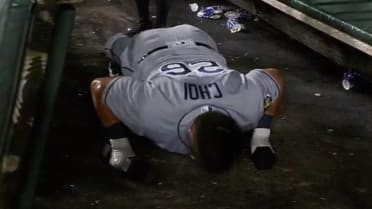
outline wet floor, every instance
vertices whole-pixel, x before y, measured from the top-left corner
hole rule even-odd
[[[143,181],[135,182],[110,169],[100,157],[103,142],[99,124],[92,107],[88,90],[90,80],[97,76],[105,75],[106,61],[102,52],[103,43],[110,34],[132,28],[136,20],[134,3],[129,0],[91,0],[77,5],[77,17],[54,118],[34,203],[33,209],[79,209],[94,208],[111,209],[118,208],[143,209],[147,208],[162,209],[236,209],[240,208],[273,209],[371,209],[372,181],[371,177],[372,167],[372,103],[371,95],[365,93],[344,91],[341,86],[342,68],[330,62],[282,34],[261,21],[249,21],[245,33],[232,34],[225,28],[225,20],[208,20],[200,19],[187,8],[188,2],[173,2],[168,21],[169,25],[186,23],[196,25],[207,31],[217,42],[221,52],[226,56],[230,67],[245,72],[255,68],[276,67],[283,71],[287,85],[287,96],[280,115],[275,120],[271,140],[278,153],[278,162],[274,169],[267,171],[257,171],[246,155],[230,172],[220,175],[209,174],[197,166],[189,157],[168,153],[154,146],[144,139],[138,139],[137,152],[143,154],[151,165],[150,173]],[[199,1],[201,5],[213,5],[214,1]]]

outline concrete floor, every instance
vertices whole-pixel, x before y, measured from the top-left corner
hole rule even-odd
[[[157,148],[141,138],[136,146],[151,164],[151,171],[143,181],[137,182],[131,181],[111,169],[99,158],[103,142],[98,121],[93,111],[88,90],[90,80],[97,76],[104,75],[106,63],[102,51],[102,46],[107,36],[115,32],[126,31],[128,27],[133,27],[136,17],[133,1],[127,0],[118,1],[90,0],[77,6],[76,26],[73,35],[55,115],[33,207],[35,209],[83,209],[92,208],[113,209],[118,208],[143,209],[147,208],[162,209],[236,209],[240,208],[273,209],[372,209],[370,198],[372,194],[372,122],[372,100],[370,94],[344,91],[340,85],[342,69],[280,33],[261,21],[249,21],[247,33],[230,34],[224,25],[224,20],[202,20],[189,10],[186,2],[174,2],[169,17],[169,25],[188,23],[201,27],[211,34],[218,43],[221,51],[227,58],[230,66],[244,73],[254,68],[275,67],[282,69],[287,83],[287,95],[282,114],[275,121],[271,139],[280,159],[274,169],[267,171],[257,171],[246,155],[237,166],[227,173],[216,175],[206,173],[186,156],[171,154]],[[213,5],[213,1],[203,0],[200,5]]]

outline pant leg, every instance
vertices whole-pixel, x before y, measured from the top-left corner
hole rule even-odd
[[[156,0],[156,18],[155,27],[165,27],[166,25],[168,15],[169,5],[169,0]]]
[[[127,68],[123,67],[121,60],[121,56],[124,51],[129,45],[132,41],[132,38],[128,36],[121,33],[117,33],[108,40],[105,44],[104,50],[106,55],[111,61],[112,65],[115,65],[120,66],[122,74],[128,76],[126,75],[130,75],[134,72],[132,70]]]
[[[141,27],[144,27],[144,29],[151,28],[150,18],[149,9],[149,0],[136,0],[136,3],[139,20],[139,23]]]

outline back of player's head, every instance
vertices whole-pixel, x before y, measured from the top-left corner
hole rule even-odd
[[[194,120],[193,149],[194,153],[197,159],[206,170],[212,172],[222,172],[228,170],[233,164],[240,154],[242,149],[242,136],[240,128],[232,118],[219,112],[211,111],[200,115]]]

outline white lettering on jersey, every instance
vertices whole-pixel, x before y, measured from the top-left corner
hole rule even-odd
[[[203,99],[201,100],[217,98],[216,99],[224,97],[217,83],[213,82],[214,83],[205,84],[199,85],[201,84],[188,83],[184,83],[184,99],[187,100],[196,100]]]
[[[215,62],[211,61],[200,61],[202,62],[188,63],[179,62],[177,63],[171,63],[164,65],[160,67],[160,70],[164,75],[174,77],[188,76],[192,73],[196,73],[196,75],[201,76],[208,76],[215,75],[226,72],[226,70]]]

